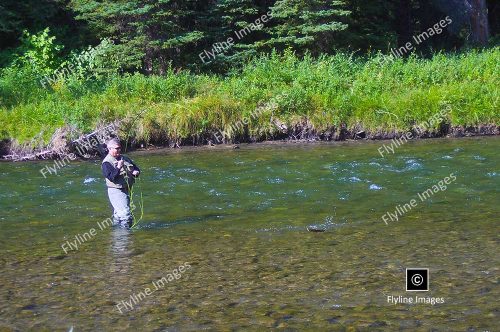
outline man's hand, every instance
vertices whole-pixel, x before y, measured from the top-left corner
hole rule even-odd
[[[120,160],[117,162],[117,166],[115,166],[119,169],[120,169],[122,168],[124,164],[124,160],[122,160],[124,159]]]
[[[132,174],[134,177],[138,177],[140,173],[138,170],[134,170],[132,173]]]

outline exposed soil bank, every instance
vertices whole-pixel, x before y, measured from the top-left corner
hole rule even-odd
[[[488,136],[500,135],[500,126],[493,124],[474,126],[455,126],[441,125],[438,131],[432,132],[428,131],[422,132],[415,130],[405,132],[399,131],[388,131],[380,130],[374,131],[364,130],[362,126],[356,126],[350,129],[342,128],[332,128],[323,132],[318,132],[305,124],[288,129],[269,139],[258,139],[250,137],[240,137],[233,141],[228,141],[218,144],[214,135],[208,134],[195,137],[191,139],[155,141],[150,143],[138,142],[131,138],[128,143],[129,150],[146,150],[160,148],[180,148],[184,146],[232,146],[236,148],[235,144],[280,141],[301,142],[362,140],[387,140],[396,139],[400,140],[417,139],[448,137],[457,138],[461,137]],[[0,154],[2,160],[23,161],[49,159],[58,159],[67,158],[71,155],[73,159],[77,158],[84,159],[96,157],[103,153],[102,148],[95,146],[90,149],[86,150],[87,154],[83,155],[77,147],[65,136],[60,137],[55,136],[53,141],[57,142],[57,148],[50,146],[20,154],[13,154],[11,141],[5,140],[0,141]],[[61,146],[67,147],[61,150]]]

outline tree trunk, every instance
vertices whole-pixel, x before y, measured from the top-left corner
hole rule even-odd
[[[151,75],[153,72],[153,58],[151,52],[148,50],[146,50],[143,62],[143,70],[146,75]]]
[[[489,35],[488,16],[488,10],[486,0],[469,0],[472,7],[470,17],[471,22],[472,38],[474,43],[485,46],[488,42]]]
[[[411,31],[412,22],[411,11],[411,0],[402,0],[397,3],[396,11],[398,18],[397,22],[398,22],[397,30],[398,36],[398,46],[402,46],[409,42],[412,36]]]

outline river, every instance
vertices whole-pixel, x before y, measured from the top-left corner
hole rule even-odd
[[[44,178],[40,171],[54,162],[0,163],[0,330],[69,331],[135,331],[260,330],[268,328],[287,328],[291,330],[437,330],[472,331],[495,330],[500,320],[499,299],[500,138],[483,138],[422,140],[407,143],[381,156],[378,149],[389,142],[242,145],[240,149],[189,149],[130,154],[143,171],[134,192],[143,192],[144,218],[135,230],[126,231],[102,225],[110,211],[98,161],[73,162]],[[413,267],[429,268],[429,292],[406,292],[405,269]],[[445,302],[404,304],[389,302],[389,296],[437,298]]]

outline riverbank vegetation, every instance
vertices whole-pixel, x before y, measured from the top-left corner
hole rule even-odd
[[[216,142],[213,135],[220,131],[233,134],[229,139],[248,138],[255,140],[271,139],[280,134],[279,122],[288,128],[298,126],[320,133],[345,125],[348,129],[357,126],[365,130],[385,132],[410,130],[412,126],[425,121],[443,108],[449,106],[451,111],[446,122],[452,126],[476,126],[482,124],[496,124],[500,122],[498,81],[500,50],[496,48],[491,50],[455,55],[437,55],[430,59],[411,58],[404,60],[382,55],[376,55],[363,59],[341,54],[314,59],[308,56],[300,58],[289,52],[283,55],[274,54],[256,58],[241,69],[224,77],[213,75],[197,75],[185,71],[175,72],[171,70],[162,76],[146,76],[142,74],[114,75],[90,81],[70,77],[66,82],[57,82],[49,90],[42,87],[24,71],[5,71],[0,80],[2,95],[2,138],[13,138],[23,142],[44,131],[47,141],[56,129],[65,125],[73,125],[84,132],[90,131],[100,123],[128,117],[137,118],[129,129],[136,140],[144,142],[181,141],[204,138]],[[246,121],[249,125],[236,127],[237,131],[228,129],[232,124]],[[258,111],[257,117],[251,115],[260,107],[268,107],[267,111]]]
[[[252,1],[230,1],[208,2],[195,10],[201,12],[213,5],[202,20],[189,28],[179,18],[191,19],[195,8],[179,7],[178,11],[169,11],[169,4],[147,5],[138,0],[120,4],[74,1],[46,13],[47,17],[39,23],[49,26],[54,18],[74,25],[70,32],[53,27],[39,30],[29,22],[13,21],[11,29],[3,33],[10,37],[11,45],[0,52],[0,131],[0,140],[42,146],[48,143],[58,128],[67,127],[73,135],[92,131],[100,125],[128,118],[120,134],[132,143],[170,145],[255,141],[284,138],[301,139],[341,139],[351,137],[387,138],[413,129],[443,109],[448,109],[447,116],[433,126],[426,135],[444,135],[457,126],[467,127],[491,126],[485,133],[497,133],[500,120],[498,82],[500,51],[494,34],[488,46],[483,32],[471,26],[467,36],[466,15],[473,14],[437,1],[428,9],[422,1],[409,1],[410,7],[401,8],[382,0],[386,10],[357,1],[339,1],[327,8],[315,1],[297,1],[294,6],[286,1],[271,1],[263,5]],[[437,33],[404,57],[395,56],[389,49],[407,43],[413,35],[429,29]],[[131,28],[147,24],[172,37],[168,40]],[[252,24],[260,25],[239,41],[233,33]],[[408,16],[410,30],[394,26],[401,18],[401,13]],[[292,11],[298,8],[316,14],[295,18]],[[447,15],[452,23],[444,29],[434,27]],[[220,43],[234,36],[235,45],[225,48]],[[19,45],[12,41],[22,27],[30,27],[19,35]],[[373,14],[382,20],[369,25],[367,19]],[[164,20],[178,23],[173,27],[156,18],[168,14]],[[13,2],[7,6],[15,16],[17,3]],[[255,21],[268,13],[269,22]],[[91,40],[101,40],[90,46],[80,45]],[[128,29],[119,29],[126,20]],[[100,11],[107,5],[110,12]]]

